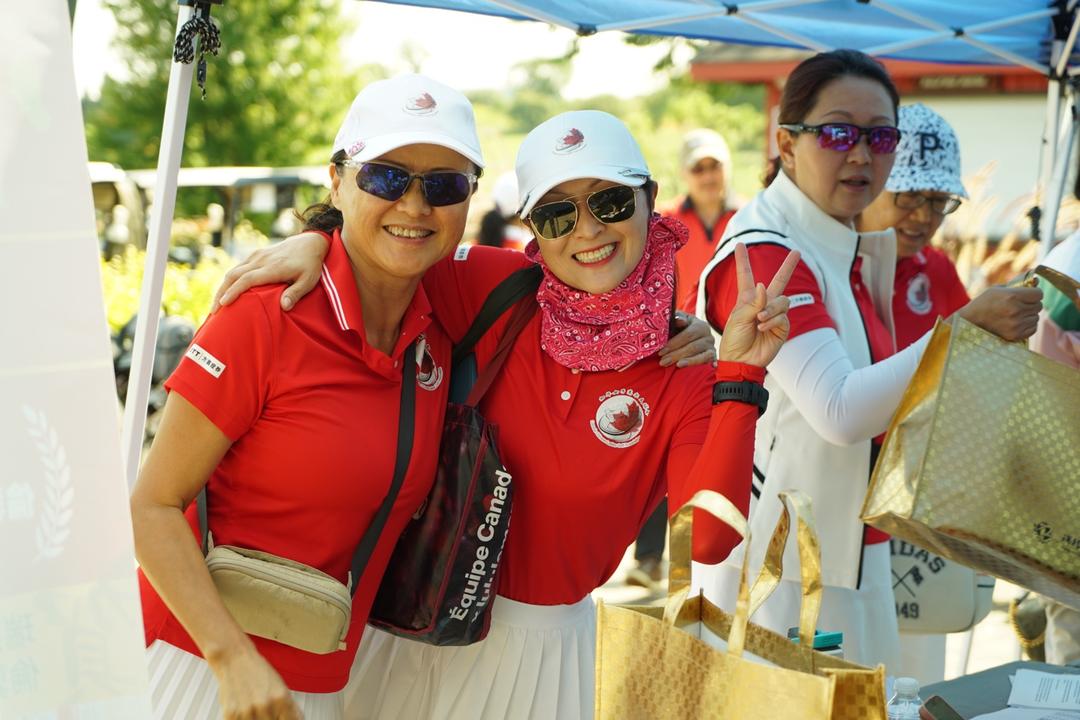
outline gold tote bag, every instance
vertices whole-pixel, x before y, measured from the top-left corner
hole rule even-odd
[[[1030,351],[1023,345],[1003,341],[960,318],[939,323],[893,419],[871,481],[861,515],[868,524],[964,565],[1023,586],[1080,609],[1080,372]]]
[[[666,607],[599,605],[596,669],[596,719],[601,720],[648,720],[796,718],[803,720],[885,720],[884,669],[872,670],[810,649],[821,600],[820,551],[809,514],[809,501],[802,493],[780,494],[793,506],[797,519],[803,582],[803,603],[800,615],[800,644],[747,621],[777,586],[782,572],[782,557],[790,526],[790,516],[782,514],[772,538],[766,560],[753,588],[749,588],[744,564],[735,615],[724,612],[699,594],[688,598],[689,586],[692,508],[704,509],[732,526],[750,542],[745,519],[725,497],[712,491],[700,491],[678,512],[671,525],[671,570]]]

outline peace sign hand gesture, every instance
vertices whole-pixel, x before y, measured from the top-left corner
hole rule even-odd
[[[790,325],[787,315],[790,300],[782,294],[800,259],[799,251],[791,251],[766,288],[764,284],[755,282],[747,250],[744,244],[738,243],[735,250],[738,297],[725,325],[719,350],[719,359],[764,367],[774,358],[788,336]]]

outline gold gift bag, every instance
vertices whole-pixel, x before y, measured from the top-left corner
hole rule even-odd
[[[871,525],[976,570],[1008,580],[1080,609],[1080,372],[1028,351],[1023,345],[1006,342],[959,318],[939,323],[893,419],[871,481],[861,515]]]
[[[871,670],[813,650],[811,640],[821,602],[820,553],[809,512],[809,499],[798,493],[782,494],[792,505],[798,519],[804,600],[800,616],[800,644],[747,621],[777,586],[782,572],[782,557],[790,526],[788,514],[782,514],[771,540],[764,565],[753,587],[748,589],[744,563],[735,615],[725,613],[699,594],[688,598],[689,585],[692,507],[706,510],[738,530],[749,541],[745,519],[727,499],[716,492],[700,491],[678,512],[671,525],[671,566],[668,601],[665,607],[599,605],[596,666],[596,719],[601,720],[683,720],[687,718],[721,718],[728,720],[795,717],[805,720],[885,720],[884,669]],[[727,641],[726,650],[711,646],[708,639]],[[744,651],[773,664],[764,664],[744,657]]]

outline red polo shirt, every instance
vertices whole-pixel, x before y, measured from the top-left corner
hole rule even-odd
[[[791,327],[788,340],[818,328],[837,328],[825,307],[817,280],[807,265],[800,261],[785,290],[792,304],[788,314]],[[861,279],[861,256],[853,264],[850,275],[851,287],[868,337],[872,362],[880,362],[895,353],[892,336],[884,322],[878,315],[869,292]],[[730,256],[715,267],[706,280],[707,295],[706,320],[715,327],[721,328],[735,304],[738,293],[734,256]],[[748,253],[756,281],[768,284],[779,269],[789,252],[787,248],[776,244],[761,243],[748,246]],[[866,526],[866,544],[880,543],[888,540],[888,535],[875,528]],[[878,445],[883,441],[883,434],[872,441]],[[751,475],[744,476],[747,485]]]
[[[735,210],[725,210],[711,228],[706,226],[696,211],[689,195],[677,204],[661,212],[664,216],[674,218],[683,223],[689,230],[688,242],[676,253],[676,278],[677,306],[693,313],[699,276],[712,257],[731,217],[735,214]]]
[[[234,441],[208,481],[209,521],[216,542],[261,550],[311,565],[344,582],[357,544],[389,490],[395,459],[401,387],[401,363],[418,362],[413,454],[408,472],[389,519],[355,593],[346,650],[320,656],[260,638],[251,638],[293,691],[332,692],[343,688],[376,590],[398,535],[428,492],[433,479],[447,396],[450,345],[439,325],[431,320],[431,307],[421,286],[402,319],[402,334],[391,357],[366,343],[359,297],[351,265],[339,235],[334,236],[324,265],[321,290],[308,294],[287,314],[279,308],[280,285],[251,289],[231,305],[210,316],[194,338],[192,349],[167,382],[167,387],[187,399]],[[197,655],[200,651],[140,571],[147,645],[159,639]],[[407,344],[418,338],[418,359],[403,357]],[[187,514],[194,527],[197,523],[192,507]]]
[[[931,247],[927,247],[914,255],[898,259],[894,286],[893,309],[898,349],[906,348],[932,329],[938,317],[947,317],[968,303],[970,298],[951,260],[943,252]]]
[[[502,559],[499,594],[521,602],[546,605],[575,603],[609,578],[642,525],[666,493],[671,493],[673,511],[702,486],[722,491],[746,512],[750,489],[741,482],[751,471],[756,406],[724,402],[711,409],[711,388],[716,374],[722,379],[763,381],[764,369],[723,362],[718,371],[707,365],[684,369],[662,368],[654,355],[619,371],[577,372],[554,362],[540,347],[541,314],[537,313],[523,331],[481,406],[486,417],[498,426],[501,456],[516,480],[511,526]],[[524,255],[476,246],[439,265],[425,276],[425,284],[451,337],[462,335],[492,288],[509,273],[529,263]],[[725,557],[737,540],[718,533],[696,545],[699,557]],[[476,347],[481,368],[491,357],[506,317]],[[707,432],[713,434],[706,459],[695,468]]]

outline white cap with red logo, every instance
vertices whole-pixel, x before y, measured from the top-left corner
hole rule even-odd
[[[343,151],[354,162],[366,162],[400,147],[416,144],[431,144],[446,147],[457,152],[482,168],[484,164],[471,103],[462,93],[428,77],[415,74],[407,74],[369,84],[357,94],[335,138],[333,152]]]
[[[543,195],[560,183],[584,178],[607,180],[634,187],[642,186],[649,179],[649,170],[638,145],[626,126],[613,115],[601,111],[584,110],[562,113],[540,124],[525,137],[517,155],[516,166],[520,204],[519,214],[524,219]]]

